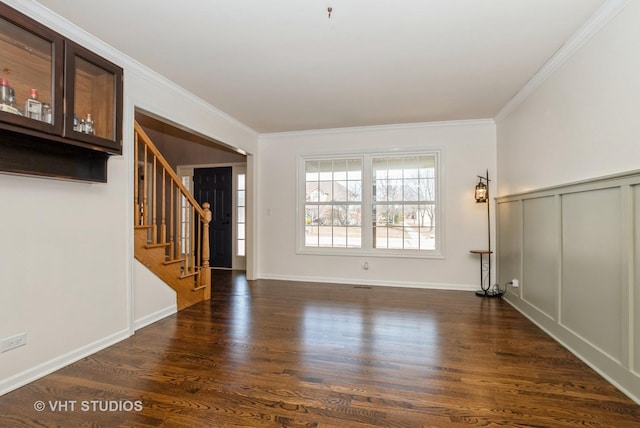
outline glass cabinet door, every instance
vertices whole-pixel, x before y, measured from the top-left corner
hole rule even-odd
[[[0,19],[0,120],[9,124],[55,134],[61,135],[63,126],[62,61],[63,42],[61,37],[31,21],[26,21],[22,15],[14,13],[0,4],[2,15]]]
[[[65,122],[65,136],[78,140],[105,147],[112,153],[121,153],[122,91],[122,69],[76,44],[66,41],[66,80],[65,84],[67,112]]]

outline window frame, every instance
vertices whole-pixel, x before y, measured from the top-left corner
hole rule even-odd
[[[445,259],[444,247],[446,226],[444,204],[444,150],[440,148],[416,149],[384,151],[340,152],[316,154],[297,154],[296,189],[296,254],[311,255],[377,257],[387,257],[433,259]],[[433,156],[435,167],[435,213],[436,223],[435,250],[413,249],[399,249],[373,248],[373,207],[375,203],[372,196],[373,184],[373,159],[385,157],[410,157],[413,156]],[[305,242],[306,190],[306,161],[328,161],[349,159],[360,158],[362,162],[361,243],[361,248],[319,247],[307,247]]]

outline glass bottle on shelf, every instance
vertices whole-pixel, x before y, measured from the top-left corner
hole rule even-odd
[[[30,96],[27,100],[25,104],[25,115],[30,118],[37,120],[42,120],[42,103],[38,99],[38,94],[36,89],[30,89]]]
[[[0,111],[8,112],[17,115],[21,115],[20,111],[15,104],[15,93],[13,89],[9,85],[9,81],[5,78],[0,78]]]
[[[11,86],[9,89],[9,105],[11,108],[11,112],[15,114],[22,115],[22,111],[18,106],[16,102],[15,92],[13,88]]]
[[[43,103],[42,106],[42,121],[43,121],[50,124],[52,123],[52,109],[50,104],[48,103]]]
[[[10,89],[8,80],[4,78],[0,78],[0,104],[7,105],[11,104],[10,103]]]
[[[94,122],[91,116],[91,114],[87,114],[87,119],[86,117],[84,132],[88,134],[94,135],[95,133]]]

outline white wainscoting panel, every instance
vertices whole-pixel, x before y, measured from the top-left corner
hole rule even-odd
[[[552,319],[557,320],[558,301],[557,297],[558,289],[558,271],[560,244],[556,197],[552,196],[523,200],[523,268],[521,297],[525,300]],[[528,284],[536,285],[529,288]]]
[[[640,170],[497,198],[497,280],[502,288],[509,287],[504,299],[511,304],[634,400],[640,404]],[[514,279],[520,279],[519,289],[506,285]]]
[[[501,284],[505,283],[514,279],[522,280],[521,270],[522,258],[522,204],[520,200],[497,203],[497,216],[500,220],[497,236],[497,246],[500,250],[499,255],[504,262],[497,265],[502,270],[498,272],[498,280],[502,279]],[[516,289],[512,289],[514,293],[520,293],[521,288]]]
[[[622,260],[620,252],[620,233],[621,223],[620,188],[614,188],[567,194],[562,196],[562,249],[561,324],[619,362],[621,355],[621,324],[620,320],[621,300],[620,301]]]

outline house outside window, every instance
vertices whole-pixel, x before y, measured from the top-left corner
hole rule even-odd
[[[298,229],[298,253],[417,257],[442,257],[442,246],[443,226],[441,186],[440,151],[385,154],[368,153],[349,156],[299,156]]]
[[[362,205],[362,159],[356,158],[338,159],[310,160],[305,161],[305,205],[304,210],[305,246],[312,248],[361,248],[362,223],[361,219]]]

